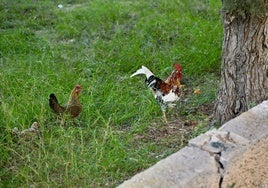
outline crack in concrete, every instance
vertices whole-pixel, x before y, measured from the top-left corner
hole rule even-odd
[[[207,149],[203,148],[203,146],[208,142],[206,142],[200,147],[199,148],[203,151],[208,152],[210,156],[214,156],[214,159],[216,163],[217,169],[217,173],[221,174],[220,175],[219,184],[218,182],[219,188],[222,188],[222,185],[224,177],[225,169],[223,163],[221,161],[222,151],[225,150],[225,146],[221,143],[223,145],[220,145],[221,149],[221,151],[217,152],[210,151]],[[211,144],[212,146],[215,144]]]
[[[227,141],[231,143],[236,144],[236,142],[231,138],[230,133],[231,132],[227,132],[227,134],[223,137],[220,135],[216,135],[216,139],[217,138],[220,140],[218,141],[212,141],[212,135],[209,135],[209,137],[208,141],[205,141],[199,148],[204,151],[209,153],[210,156],[214,156],[214,159],[216,163],[217,169],[217,173],[221,174],[220,175],[219,184],[218,182],[219,188],[222,188],[222,184],[224,179],[225,169],[225,168],[222,162],[221,163],[222,152],[226,150],[228,148],[223,144],[227,142]],[[207,144],[209,143],[212,148],[216,148],[218,151],[216,152],[205,148],[203,147]]]
[[[227,140],[229,142],[235,144],[237,143],[232,139],[234,138],[231,138],[230,134],[231,134],[228,130],[227,133],[224,137],[224,138],[220,135],[215,136],[221,141],[224,143],[226,143]]]
[[[222,188],[222,185],[224,177],[225,170],[224,166],[220,160],[221,158],[222,152],[216,152],[218,153],[214,153],[214,158],[216,162],[217,168],[218,166],[218,171],[217,171],[220,175],[219,184],[219,188]]]
[[[217,142],[212,142],[211,145],[213,147],[215,146],[217,148],[221,148],[219,152],[214,152],[207,149],[203,148],[204,145],[208,143],[207,142],[203,142],[205,143],[199,147],[202,151],[208,152],[210,156],[214,156],[214,159],[216,163],[217,169],[217,173],[221,174],[220,175],[219,184],[218,183],[219,187],[220,188],[222,188],[222,185],[224,177],[225,169],[223,163],[221,162],[222,150],[223,152],[226,148],[223,143]]]

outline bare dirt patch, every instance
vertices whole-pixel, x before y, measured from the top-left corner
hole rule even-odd
[[[266,138],[251,146],[239,157],[233,161],[232,161],[226,166],[226,170],[222,186],[224,188],[256,188],[254,187],[261,188],[268,188],[268,162],[267,164],[268,156],[268,136]],[[213,185],[210,187],[218,187],[218,185]]]
[[[181,148],[185,146],[192,137],[194,132],[197,125],[202,124],[205,129],[209,127],[209,123],[208,120],[212,113],[214,104],[212,103],[208,103],[199,106],[199,108],[193,109],[195,115],[194,115],[189,118],[185,116],[181,115],[175,111],[171,111],[168,115],[168,123],[164,123],[164,122],[158,119],[153,122],[141,133],[134,135],[134,142],[138,143],[143,142],[150,142],[155,143],[160,146],[163,146],[163,149],[172,148],[174,149],[174,152]],[[201,119],[201,117],[205,119]]]
[[[181,137],[186,137],[192,132],[193,128],[189,126],[185,126],[185,121],[179,120],[181,119],[175,119],[177,120],[168,121],[170,122],[166,124],[164,123],[152,123],[152,125],[148,126],[146,130],[141,134],[143,135],[136,135],[138,140],[140,140],[140,139],[144,141],[146,140],[148,141],[152,141],[156,143],[161,143],[166,142],[171,143],[171,140],[176,141],[175,143],[179,144],[179,140],[183,139],[183,141],[187,141],[187,139]]]

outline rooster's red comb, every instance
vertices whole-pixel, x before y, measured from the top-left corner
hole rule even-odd
[[[182,70],[182,66],[176,63],[177,64],[173,64],[175,65],[173,66],[175,70],[181,71]]]

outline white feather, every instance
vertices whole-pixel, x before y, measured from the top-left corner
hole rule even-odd
[[[161,99],[162,99],[164,103],[171,103],[179,100],[180,99],[178,95],[177,95],[171,90],[168,94],[163,96],[163,93],[161,91],[157,90],[155,93],[154,97],[157,98],[157,97],[161,97]]]
[[[171,92],[164,96],[162,98],[165,103],[170,103],[171,102],[178,101],[179,100],[179,96],[177,95],[172,91]]]
[[[143,66],[142,67],[142,68],[137,70],[137,71],[130,76],[131,77],[135,76],[136,75],[142,74],[146,75],[147,80],[150,76],[154,75],[147,67]]]

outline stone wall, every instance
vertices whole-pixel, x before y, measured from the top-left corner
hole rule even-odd
[[[224,178],[228,169],[241,155],[247,151],[249,147],[268,137],[268,101],[264,101],[264,102],[226,123],[219,129],[209,131],[189,141],[189,145],[168,157],[160,161],[148,169],[136,175],[118,186],[118,188],[143,188],[184,187],[216,187],[221,187]],[[263,186],[268,188],[268,182]]]

